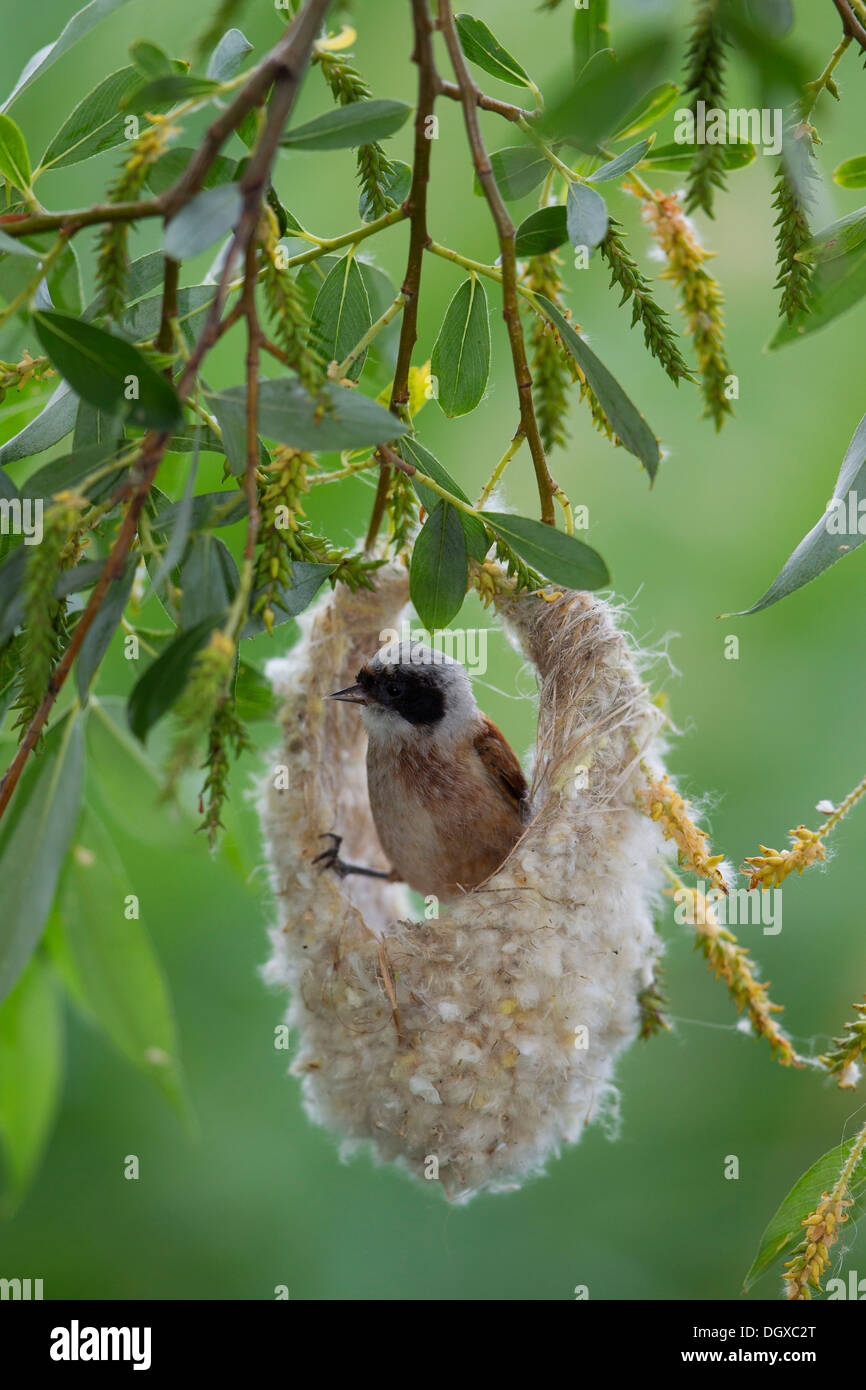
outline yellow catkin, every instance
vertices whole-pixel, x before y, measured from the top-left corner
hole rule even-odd
[[[801,1224],[806,1230],[805,1237],[785,1267],[784,1274],[786,1297],[791,1301],[805,1301],[811,1298],[811,1287],[821,1290],[821,1277],[829,1262],[829,1248],[838,1238],[841,1226],[848,1220],[848,1209],[854,1201],[849,1194],[851,1180],[866,1151],[866,1123],[855,1139],[838,1179],[830,1193],[824,1193],[816,1208]]]
[[[692,821],[689,814],[689,805],[664,776],[661,780],[653,781],[637,794],[639,805],[652,820],[660,822],[665,838],[676,842],[681,866],[687,868],[699,878],[707,881],[719,892],[727,894],[728,886],[720,867],[724,860],[723,855],[711,856],[708,852],[708,837]]]

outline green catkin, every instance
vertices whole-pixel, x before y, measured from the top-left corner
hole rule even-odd
[[[650,285],[625,245],[625,235],[621,230],[621,224],[611,217],[608,232],[598,249],[611,270],[610,286],[617,285],[623,290],[620,306],[630,301],[632,310],[631,327],[639,323],[643,329],[645,344],[650,352],[659,362],[670,379],[678,386],[680,379],[695,380],[680,352],[677,342],[678,336],[671,326],[668,315],[653,298]]]
[[[705,103],[705,111],[724,109],[725,99],[726,36],[721,17],[721,5],[718,0],[697,0],[695,16],[687,54],[687,74],[685,82],[685,94],[691,97],[690,109],[696,117],[698,101]],[[725,145],[701,143],[695,145],[695,155],[687,176],[685,208],[688,213],[699,207],[712,218],[715,188],[725,189]]]
[[[856,1068],[861,1059],[866,1058],[866,1003],[854,1003],[856,1018],[846,1023],[842,1035],[832,1039],[832,1047],[818,1059],[831,1075],[837,1078],[838,1085],[843,1088],[853,1087],[857,1076]]]
[[[128,241],[131,223],[126,222],[106,223],[99,235],[97,243],[96,283],[101,295],[101,308],[106,317],[118,322],[125,311],[125,293],[128,262]],[[172,129],[164,119],[158,118],[132,144],[131,151],[108,191],[108,200],[113,203],[133,201],[141,195],[150,168],[161,155]]]
[[[373,219],[383,215],[396,205],[388,195],[387,190],[394,173],[394,166],[378,141],[358,146],[356,157],[358,180],[368,216]],[[370,99],[371,89],[358,71],[344,55],[323,51],[317,54],[318,63],[335,100],[342,105]]]
[[[808,218],[810,204],[808,184],[815,177],[813,167],[814,152],[811,134],[806,126],[794,133],[794,153],[800,174],[800,187],[793,177],[784,159],[780,161],[778,175],[773,191],[772,205],[777,214],[775,221],[778,276],[774,287],[780,291],[780,314],[790,325],[796,318],[810,314],[813,297],[812,267],[794,258],[809,240],[811,235]]]
[[[184,689],[175,707],[176,721],[174,741],[168,760],[165,789],[166,794],[172,791],[181,775],[193,764],[205,737],[209,737],[215,719],[221,707],[227,700],[234,670],[236,647],[232,640],[220,629],[215,629],[208,643],[195,657]]]
[[[540,434],[546,452],[566,444],[568,437],[566,424],[569,407],[569,387],[576,377],[552,327],[541,315],[534,315],[530,331],[531,367],[533,382],[533,397]],[[557,258],[553,252],[532,258],[525,279],[526,288],[543,295],[554,303],[558,303],[563,283],[559,274]]]
[[[671,1030],[672,1025],[667,1012],[669,1000],[664,992],[662,972],[656,967],[652,983],[638,995],[640,1015],[639,1037],[644,1041],[648,1040],[657,1033]]]
[[[296,373],[299,380],[311,394],[317,394],[321,389],[325,376],[325,364],[311,344],[311,323],[304,295],[286,267],[281,264],[282,249],[279,243],[279,230],[275,214],[269,207],[264,209],[259,231],[261,276],[260,282],[266,307],[273,324],[275,337],[279,346],[286,355],[287,363]]]
[[[218,707],[211,723],[208,738],[208,750],[205,762],[206,776],[201,792],[202,820],[198,828],[206,832],[210,849],[215,848],[220,830],[224,828],[221,817],[224,806],[228,799],[230,766],[251,744],[246,728],[238,715],[235,702],[232,698],[226,698]]]
[[[400,469],[393,469],[386,504],[389,526],[389,539],[394,555],[398,555],[410,546],[417,525],[419,513],[418,499],[410,479]]]
[[[53,597],[58,570],[68,568],[77,561],[80,549],[73,527],[79,513],[77,507],[65,504],[51,509],[47,515],[41,543],[33,548],[28,557],[23,580],[24,608],[24,632],[20,653],[21,671],[18,689],[13,708],[19,714],[13,726],[20,729],[23,737],[48,690],[51,674],[68,640],[66,600]]]

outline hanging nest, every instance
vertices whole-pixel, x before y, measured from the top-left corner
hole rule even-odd
[[[381,646],[383,629],[398,627],[408,596],[406,571],[395,566],[378,571],[376,591],[328,593],[303,620],[303,637],[288,658],[268,667],[276,691],[283,699],[284,742],[262,792],[261,814],[280,914],[265,978],[291,991],[286,1020],[298,1038],[292,1073],[301,1077],[307,1113],[345,1138],[345,1152],[370,1142],[379,1160],[397,1162],[420,1178],[438,1178],[451,1199],[515,1187],[595,1118],[616,1119],[618,1096],[612,1082],[614,1059],[639,1028],[639,995],[650,986],[660,945],[652,926],[665,853],[660,828],[638,810],[634,792],[660,770],[657,744],[662,717],[636,672],[634,659],[607,603],[585,592],[562,591],[497,598],[497,607],[514,641],[536,669],[541,693],[531,794],[534,818],[497,873],[439,913],[428,899],[428,919],[412,920],[406,887],[364,878],[341,879],[311,866],[327,832],[340,832],[347,860],[386,868],[367,803],[364,730],[357,711],[324,697],[354,680],[358,668]]]

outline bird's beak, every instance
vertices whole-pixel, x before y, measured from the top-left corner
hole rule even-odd
[[[369,704],[369,698],[363,686],[359,684],[351,686],[330,694],[327,698],[365,705]]]

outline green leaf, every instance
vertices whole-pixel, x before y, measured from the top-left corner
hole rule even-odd
[[[610,576],[602,557],[592,548],[581,541],[544,523],[532,519],[504,513],[483,511],[481,514],[495,532],[504,538],[508,543],[533,569],[555,583],[579,590],[594,590],[609,583]]]
[[[856,189],[866,186],[866,154],[847,159],[837,166],[833,174],[834,181],[842,187]]]
[[[177,1035],[167,985],[143,922],[126,914],[131,889],[129,877],[103,824],[86,808],[60,887],[58,902],[58,928],[51,937],[56,963],[75,1001],[116,1046],[119,1052],[153,1081],[177,1109],[184,1113]]]
[[[491,75],[508,84],[537,90],[533,82],[519,62],[501,45],[484,22],[468,14],[456,15],[456,25],[462,49],[467,59]]]
[[[856,1141],[852,1139],[825,1153],[797,1182],[785,1198],[763,1233],[757,1253],[742,1285],[744,1293],[782,1256],[800,1244],[804,1234],[802,1221],[815,1210],[823,1195],[832,1191]],[[849,1195],[855,1199],[854,1205],[849,1211],[849,1223],[856,1223],[866,1210],[866,1153],[854,1168],[849,1185]]]
[[[216,613],[193,627],[178,634],[142,674],[130,694],[127,709],[129,727],[138,739],[144,742],[150,729],[172,706],[181,694],[196,655],[209,640],[213,632],[224,620],[224,613]]]
[[[410,597],[423,624],[430,631],[445,627],[459,611],[465,598],[468,580],[468,569],[465,537],[456,509],[445,502],[441,502],[427,518],[414,544],[410,567]]]
[[[404,202],[410,190],[412,173],[411,167],[403,161],[393,160],[391,164],[391,172],[383,181],[381,187],[385,196],[398,206]],[[375,220],[376,214],[366,190],[361,193],[359,200],[359,214],[362,221],[367,222]]]
[[[446,416],[453,418],[469,413],[480,403],[488,382],[490,366],[490,331],[486,294],[480,279],[472,274],[459,288],[450,303],[431,355],[431,374],[438,384],[435,399]]]
[[[362,274],[351,252],[341,259],[329,273],[314,303],[311,318],[311,335],[315,346],[325,360],[342,362],[371,326],[372,320],[369,300]],[[356,380],[360,377],[366,358],[366,350],[350,367],[347,374],[350,379]]]
[[[236,712],[239,718],[243,723],[266,721],[272,724],[275,716],[275,698],[273,688],[262,672],[249,661],[240,657],[234,695]]]
[[[89,474],[106,464],[111,452],[104,444],[97,443],[82,447],[78,447],[72,452],[53,459],[35,472],[21,484],[21,497],[46,499],[61,491],[68,490],[82,491],[82,484]],[[87,489],[85,494],[93,501],[101,501],[120,480],[120,469],[106,475]]]
[[[24,136],[15,122],[8,115],[0,114],[0,172],[11,185],[22,191],[27,191],[31,184],[31,173],[29,157]]]
[[[490,161],[494,177],[504,201],[514,201],[527,195],[542,183],[551,166],[546,158],[532,147],[517,146],[504,148],[491,154]],[[473,189],[475,196],[485,196],[482,186],[475,173]]]
[[[646,421],[616,380],[554,304],[543,295],[536,295],[534,303],[555,328],[564,346],[580,368],[596,395],[617,436],[627,450],[637,457],[646,468],[651,480],[655,478],[660,459],[658,441]]]
[[[285,148],[315,150],[350,148],[384,139],[391,135],[403,125],[411,109],[407,104],[396,100],[374,99],[345,104],[287,132],[279,143]]]
[[[117,327],[125,336],[136,342],[148,342],[155,337],[161,320],[162,308],[162,293],[140,300],[126,312]],[[212,303],[216,293],[216,285],[211,283],[186,287],[178,291],[176,322],[187,331],[195,326],[194,321],[203,315]]]
[[[4,255],[9,254],[15,256],[37,260],[41,259],[40,253],[25,243],[24,238],[14,238],[4,232],[0,231],[0,254]]]
[[[662,171],[679,172],[687,172],[694,162],[697,152],[697,147],[689,148],[675,142],[670,142],[653,148],[642,160],[642,166]],[[734,171],[747,167],[754,161],[756,154],[755,146],[749,142],[735,142],[720,146],[723,166],[726,171]]]
[[[49,967],[42,959],[34,959],[28,966],[0,1010],[0,1137],[3,1145],[7,1186],[3,1204],[3,1215],[11,1216],[27,1189],[44,1151],[54,1118],[61,1085],[63,1033],[62,1010],[57,987]]]
[[[141,86],[140,75],[135,67],[127,66],[110,74],[76,106],[50,141],[41,158],[37,174],[49,168],[59,168],[80,162],[106,150],[117,147],[125,142],[125,116],[119,109],[122,102]]]
[[[136,570],[136,560],[130,556],[121,575],[111,580],[105,597],[82,643],[76,662],[76,683],[82,705],[87,705],[91,683],[107,651],[112,638],[119,624],[128,600]]]
[[[652,144],[652,138],[648,138],[632,146],[612,160],[604,164],[588,177],[593,182],[602,182],[620,178],[644,158]]]
[[[469,497],[436,457],[425,448],[415,437],[407,435],[399,442],[399,450],[402,457],[457,498],[471,505]],[[467,550],[470,556],[480,562],[484,560],[491,544],[483,523],[476,517],[455,508],[465,535]],[[412,478],[413,486],[420,501],[428,513],[432,513],[443,499],[428,486]]]
[[[259,429],[267,438],[312,452],[336,451],[386,442],[405,433],[407,426],[375,401],[355,390],[328,383],[323,386],[324,407],[293,378],[262,381],[259,393]],[[246,386],[238,386],[222,392],[205,395],[221,426],[242,424],[245,419]]]
[[[54,309],[77,318],[81,314],[83,306],[83,295],[80,268],[75,250],[71,244],[67,244],[56,261],[49,269],[47,277],[38,286],[34,300],[34,309]]]
[[[193,824],[177,804],[166,804],[163,794],[163,776],[161,770],[130,732],[127,724],[125,699],[119,697],[93,695],[90,700],[86,731],[87,778],[86,804],[107,825],[138,842],[160,848],[177,847],[178,835],[193,831]]]
[[[651,89],[631,110],[611,137],[614,143],[632,137],[658,121],[675,106],[682,90],[677,84],[671,81],[666,81]]]
[[[126,407],[128,419],[147,428],[169,430],[177,426],[183,415],[174,387],[132,345],[100,328],[58,313],[38,311],[33,314],[34,327],[46,354],[80,397],[111,413]]]
[[[36,947],[51,906],[60,871],[79,814],[83,764],[82,720],[76,711],[63,717],[48,734],[41,755],[28,763],[0,827],[0,882],[3,886],[3,911],[0,917],[0,1001],[5,998],[18,979]]]
[[[230,551],[222,540],[208,533],[192,535],[180,568],[180,586],[182,590],[180,615],[182,628],[189,629],[206,620],[209,615],[229,609],[237,591],[239,580],[237,567]]]
[[[812,299],[809,313],[797,316],[792,324],[783,319],[765,350],[771,351],[818,331],[858,303],[866,294],[866,245],[861,245],[852,252],[828,262],[817,265],[811,279]]]
[[[207,77],[219,82],[226,82],[236,74],[247,54],[254,47],[239,29],[231,28],[221,38],[209,61],[207,69]]]
[[[129,52],[134,65],[138,72],[148,78],[155,78],[170,73],[175,70],[171,60],[163,49],[148,40],[137,40],[130,45]]]
[[[32,456],[54,445],[73,429],[79,405],[78,398],[64,381],[56,389],[40,413],[7,442],[0,446],[0,466]]]
[[[125,296],[127,306],[131,306],[162,284],[165,266],[164,257],[161,251],[148,253],[130,262],[127,273]],[[82,316],[88,322],[105,310],[102,294],[94,297],[87,305]]]
[[[607,232],[609,219],[605,201],[595,190],[582,183],[574,182],[569,183],[566,206],[566,219],[569,239],[574,247],[586,247],[591,253],[604,238]]]
[[[595,53],[610,46],[609,19],[609,0],[590,0],[590,2],[580,7],[575,6],[572,29],[572,39],[575,75],[579,76]]]
[[[69,19],[57,39],[37,51],[26,63],[12,91],[0,108],[4,112],[19,95],[64,53],[104,18],[120,7],[127,0],[92,0]]]
[[[123,100],[121,108],[127,111],[136,110],[149,110],[170,107],[178,103],[207,98],[219,89],[220,84],[208,79],[181,72],[174,72],[156,78],[138,87]]]
[[[193,197],[168,223],[165,230],[164,247],[166,255],[177,261],[184,261],[198,254],[224,237],[237,224],[242,208],[242,196],[238,185],[231,183],[204,190]]]
[[[836,259],[854,250],[866,240],[866,207],[863,207],[830,224],[812,236],[810,240],[797,254],[795,259],[807,264],[817,264]]]
[[[821,518],[795,549],[768,590],[752,608],[732,616],[742,616],[760,611],[807,584],[845,555],[858,547],[866,537],[866,518],[859,513],[858,500],[866,497],[866,415],[857,428],[844,458],[830,503]]]
[[[158,195],[170,188],[184,172],[196,152],[190,147],[176,147],[167,151],[149,170],[147,181],[153,193]],[[214,160],[203,180],[203,189],[209,189],[232,182],[237,177],[238,161],[219,154]]]
[[[273,623],[275,627],[299,615],[308,607],[326,579],[337,567],[333,565],[297,561],[291,564],[292,583],[278,586],[272,606],[275,614]],[[260,614],[252,613],[241,632],[244,639],[268,630]],[[258,589],[253,595],[252,607],[263,591]]]
[[[670,58],[671,40],[669,34],[646,37],[628,49],[620,50],[620,55],[615,62],[607,49],[597,53],[562,99],[552,105],[539,123],[540,133],[547,138],[565,140],[587,153],[596,153],[598,147],[614,129],[621,125],[638,100],[658,81]]]
[[[518,258],[526,258],[545,253],[558,247],[568,241],[567,213],[564,205],[559,204],[543,208],[529,215],[517,228],[515,240],[515,252]]]

